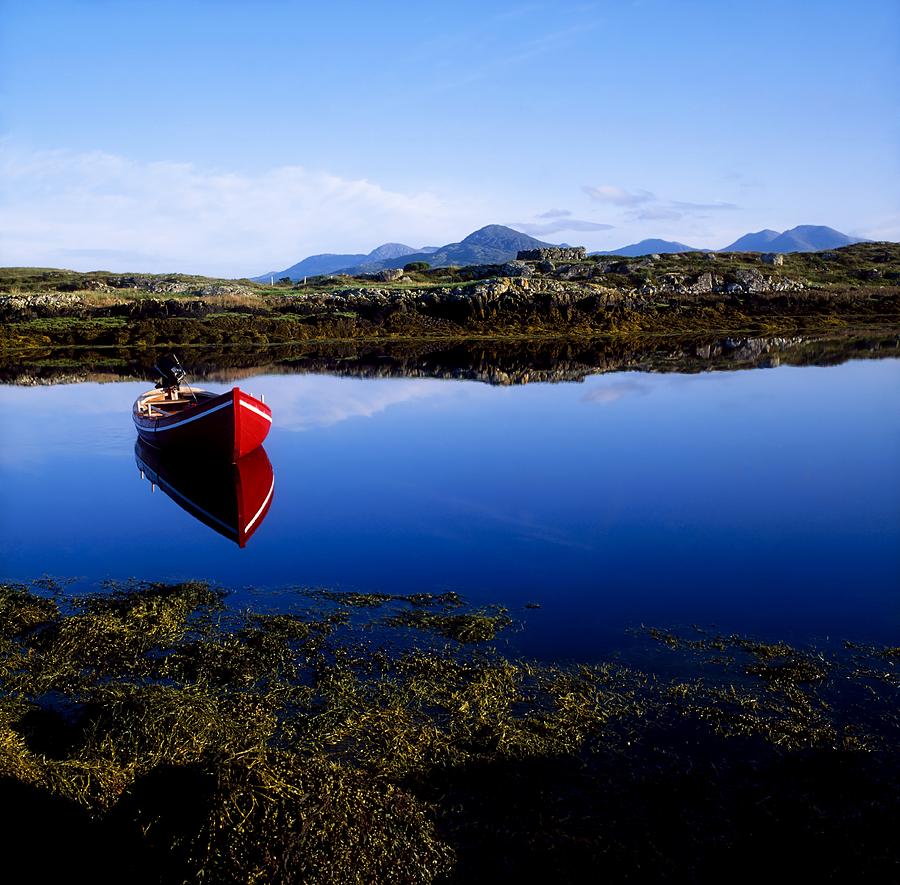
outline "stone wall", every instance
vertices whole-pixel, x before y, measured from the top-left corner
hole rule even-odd
[[[563,261],[567,262],[584,260],[586,253],[585,247],[549,247],[530,250],[520,250],[517,255],[517,261]]]

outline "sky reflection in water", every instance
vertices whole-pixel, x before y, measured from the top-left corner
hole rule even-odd
[[[886,359],[824,368],[792,368],[694,375],[610,374],[574,384],[491,387],[477,383],[412,379],[361,380],[326,376],[261,376],[241,382],[243,389],[264,394],[276,417],[266,450],[276,473],[274,497],[264,522],[242,550],[139,480],[129,406],[146,384],[75,385],[40,388],[0,388],[0,573],[23,580],[47,573],[60,576],[171,579],[200,576],[234,587],[276,588],[291,584],[402,592],[454,589],[476,602],[503,602],[529,624],[516,642],[528,653],[581,658],[600,653],[631,627],[642,623],[716,625],[721,629],[801,639],[829,635],[896,643],[900,608],[900,362]],[[540,602],[541,610],[524,612],[525,602]]]

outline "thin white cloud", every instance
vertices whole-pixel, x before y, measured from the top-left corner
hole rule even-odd
[[[386,240],[449,241],[454,234],[482,219],[487,211],[470,199],[445,200],[432,193],[399,193],[364,179],[350,179],[300,166],[282,166],[251,175],[202,168],[192,164],[169,162],[140,162],[101,152],[52,151],[28,154],[7,143],[0,143],[0,185],[5,197],[0,213],[0,263],[10,265],[63,265],[84,270],[181,271],[226,276],[242,276],[284,267],[311,253],[341,249],[368,249]]]
[[[606,405],[630,396],[642,396],[650,393],[650,386],[639,382],[630,380],[623,380],[604,383],[589,390],[582,397],[582,402],[594,403]]]
[[[306,376],[263,376],[254,378],[250,388],[264,393],[268,402],[277,403],[277,426],[282,429],[298,432],[334,425],[353,418],[370,418],[388,409],[410,402],[460,395],[460,385],[454,385],[433,379],[365,379],[310,375]],[[469,386],[464,384],[462,392],[468,392]]]
[[[629,207],[655,201],[657,197],[651,192],[643,190],[630,192],[616,185],[605,185],[591,186],[585,185],[582,189],[593,201],[612,204],[618,206]]]
[[[669,208],[661,207],[648,207],[632,211],[627,214],[628,219],[632,221],[678,220],[684,217],[684,213]]]
[[[667,205],[677,210],[681,210],[686,212],[703,211],[727,211],[738,210],[740,207],[732,203],[720,201],[705,203],[682,201],[670,201]]]
[[[582,190],[594,201],[616,206],[624,211],[624,218],[630,222],[657,221],[679,221],[690,217],[709,218],[711,213],[736,211],[742,208],[736,204],[724,201],[703,202],[663,199],[656,196],[653,192],[645,190],[629,191],[615,185],[606,184],[597,186],[583,186]]]
[[[551,219],[570,217],[574,214],[570,210],[562,209],[550,209],[535,216],[536,218]]]
[[[521,232],[534,236],[543,236],[565,231],[582,232],[603,231],[613,229],[613,225],[576,219],[560,219],[560,220],[541,223],[522,223],[510,222],[509,226]]]

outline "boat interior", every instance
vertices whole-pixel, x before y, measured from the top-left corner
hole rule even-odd
[[[136,402],[136,409],[139,415],[146,417],[164,417],[177,414],[191,407],[204,403],[219,395],[198,388],[186,387],[179,388],[155,389],[141,395]]]

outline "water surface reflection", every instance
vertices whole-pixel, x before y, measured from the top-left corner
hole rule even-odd
[[[135,459],[142,479],[150,483],[152,491],[158,487],[186,512],[242,548],[264,522],[274,496],[274,471],[264,448],[259,448],[234,463],[211,459],[162,452],[138,439],[135,444]]]
[[[896,643],[900,601],[900,361],[885,359],[847,362],[838,366],[684,374],[635,371],[588,376],[581,383],[498,386],[430,378],[371,378],[275,374],[256,376],[252,385],[273,407],[276,421],[265,447],[278,472],[278,489],[247,547],[225,542],[199,518],[199,509],[232,526],[247,525],[267,490],[265,475],[239,518],[234,478],[196,485],[191,475],[164,474],[178,504],[135,480],[135,449],[129,409],[143,382],[0,388],[0,574],[17,580],[46,574],[81,577],[86,584],[108,577],[165,580],[203,578],[265,594],[298,585],[398,593],[458,591],[475,603],[500,602],[530,626],[515,638],[527,653],[590,659],[636,624],[696,624],[787,639],[832,636]],[[279,605],[301,604],[285,593],[265,597]],[[141,457],[144,466],[163,479],[161,468]]]

